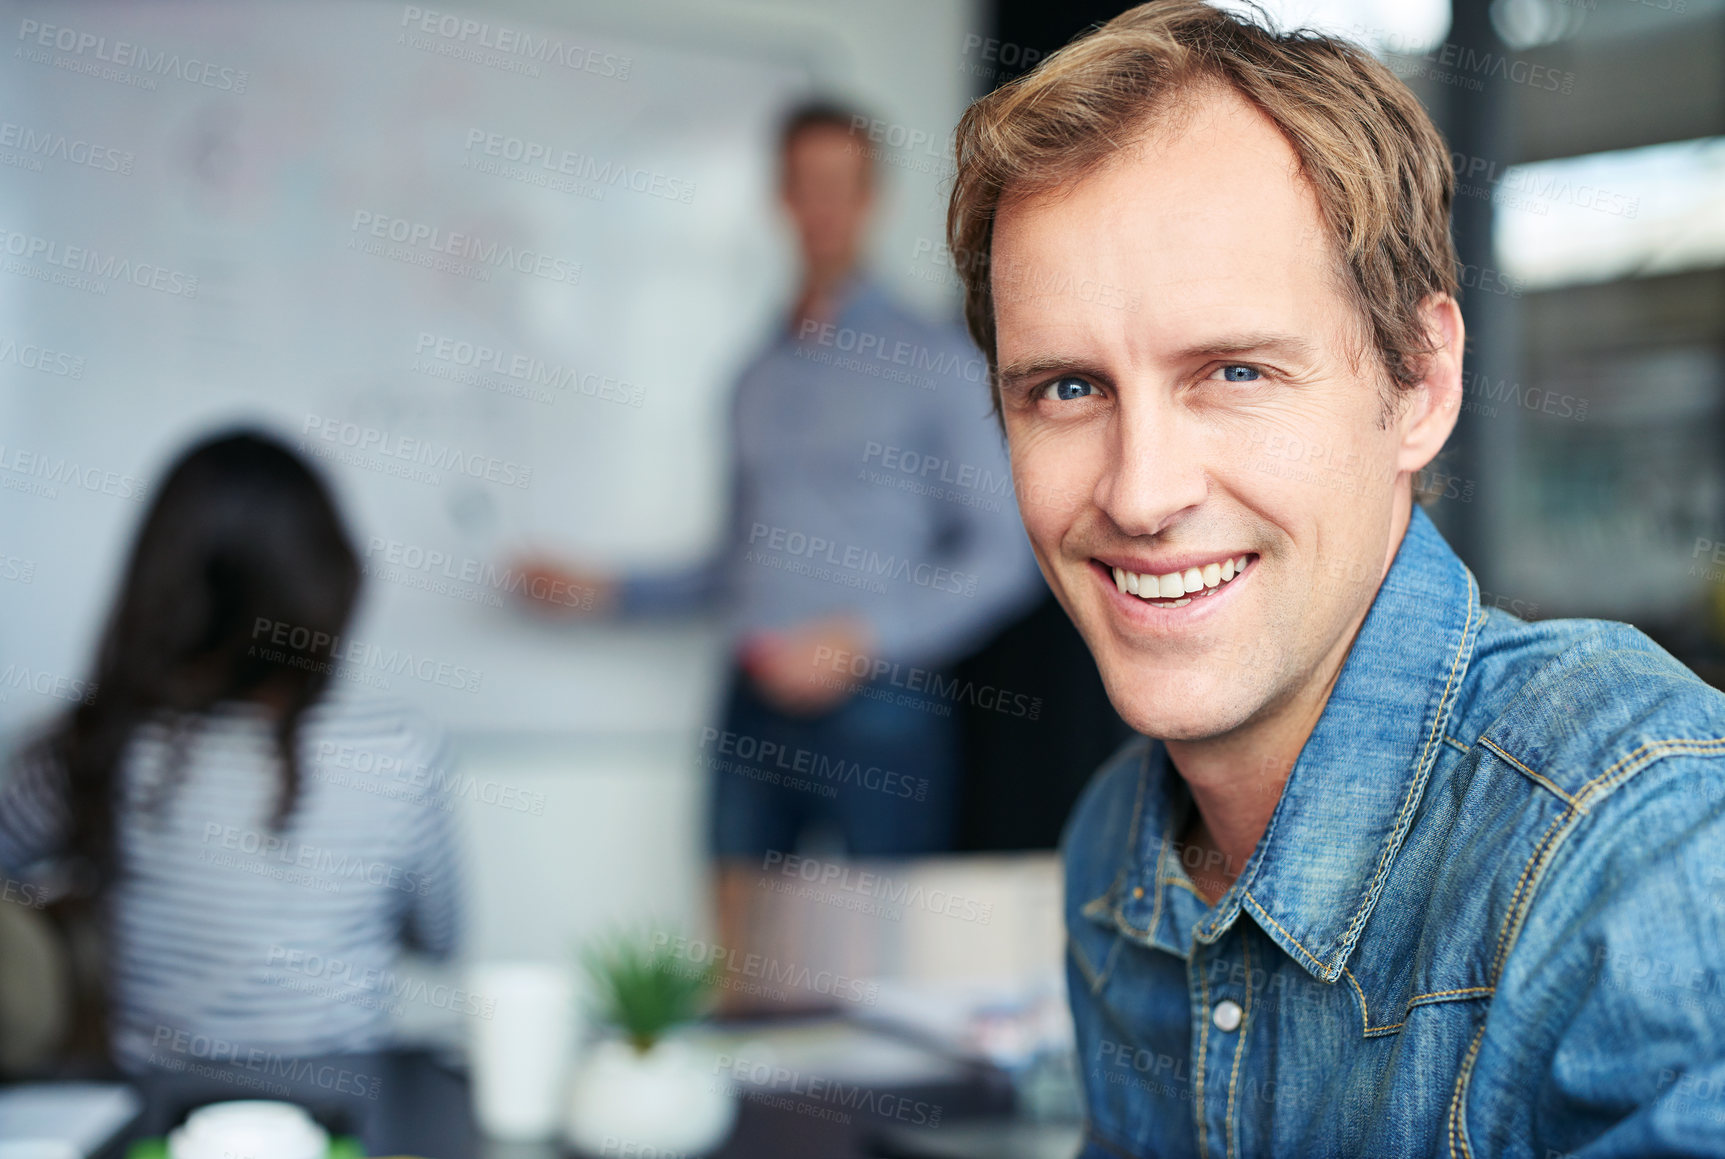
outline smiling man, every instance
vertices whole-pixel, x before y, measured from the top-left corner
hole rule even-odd
[[[1069,976],[1088,1111],[1087,1156],[1725,1155],[1725,700],[1632,627],[1596,621],[1525,622],[1481,603],[1474,579],[1412,497],[1451,431],[1461,400],[1462,330],[1448,222],[1452,183],[1446,147],[1411,92],[1360,49],[1329,37],[1278,35],[1191,0],[1132,9],[971,107],[960,126],[949,240],[966,278],[967,319],[991,365],[1026,528],[1045,577],[1092,649],[1114,706],[1143,735],[1100,770],[1065,835]]]

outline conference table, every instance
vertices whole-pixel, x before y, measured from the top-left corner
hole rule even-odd
[[[1006,1073],[977,1062],[946,1082],[880,1089],[942,1107],[942,1121],[938,1129],[917,1128],[856,1112],[840,1118],[800,1104],[797,1096],[741,1097],[735,1130],[711,1159],[1002,1159],[1070,1156],[1076,1152],[1077,1128],[1040,1126],[1015,1119],[1013,1087]],[[468,1080],[455,1061],[418,1049],[334,1059],[349,1071],[377,1078],[367,1098],[308,1084],[291,1095],[334,1131],[360,1136],[370,1155],[408,1155],[434,1159],[567,1159],[575,1154],[554,1143],[507,1143],[483,1138],[473,1119]],[[218,1071],[197,1077],[165,1074],[140,1085],[146,1107],[138,1120],[100,1153],[99,1159],[122,1159],[131,1142],[162,1135],[191,1109],[215,1100],[265,1097],[242,1083],[239,1073],[225,1078]]]

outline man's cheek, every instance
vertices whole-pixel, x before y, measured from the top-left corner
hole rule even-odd
[[[1026,431],[1012,440],[1011,451],[1013,489],[1020,516],[1033,548],[1045,561],[1058,556],[1061,542],[1089,505],[1088,498],[1095,488],[1087,482],[1093,474],[1079,448],[1060,444],[1039,431]]]

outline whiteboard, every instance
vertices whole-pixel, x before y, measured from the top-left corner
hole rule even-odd
[[[374,568],[351,637],[481,674],[475,690],[383,671],[377,684],[465,729],[651,729],[698,719],[711,680],[664,678],[711,668],[712,639],[682,629],[549,626],[515,608],[496,569],[529,545],[631,565],[684,562],[712,545],[720,514],[723,440],[715,437],[734,377],[785,298],[790,258],[773,215],[770,158],[782,108],[811,85],[809,60],[785,42],[662,37],[441,6],[329,3],[114,3],[10,5],[0,97],[0,723],[10,728],[60,706],[85,668],[148,488],[187,441],[234,422],[263,425],[307,449],[333,484],[361,553]]]

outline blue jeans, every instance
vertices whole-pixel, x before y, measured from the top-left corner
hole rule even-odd
[[[953,843],[961,763],[959,730],[951,708],[882,684],[863,684],[837,707],[813,716],[789,716],[763,700],[744,672],[733,673],[722,727],[702,731],[701,761],[713,773],[712,846],[718,858],[754,858],[772,850],[792,852],[807,828],[823,823],[836,828],[852,857],[908,856],[949,851]]]

